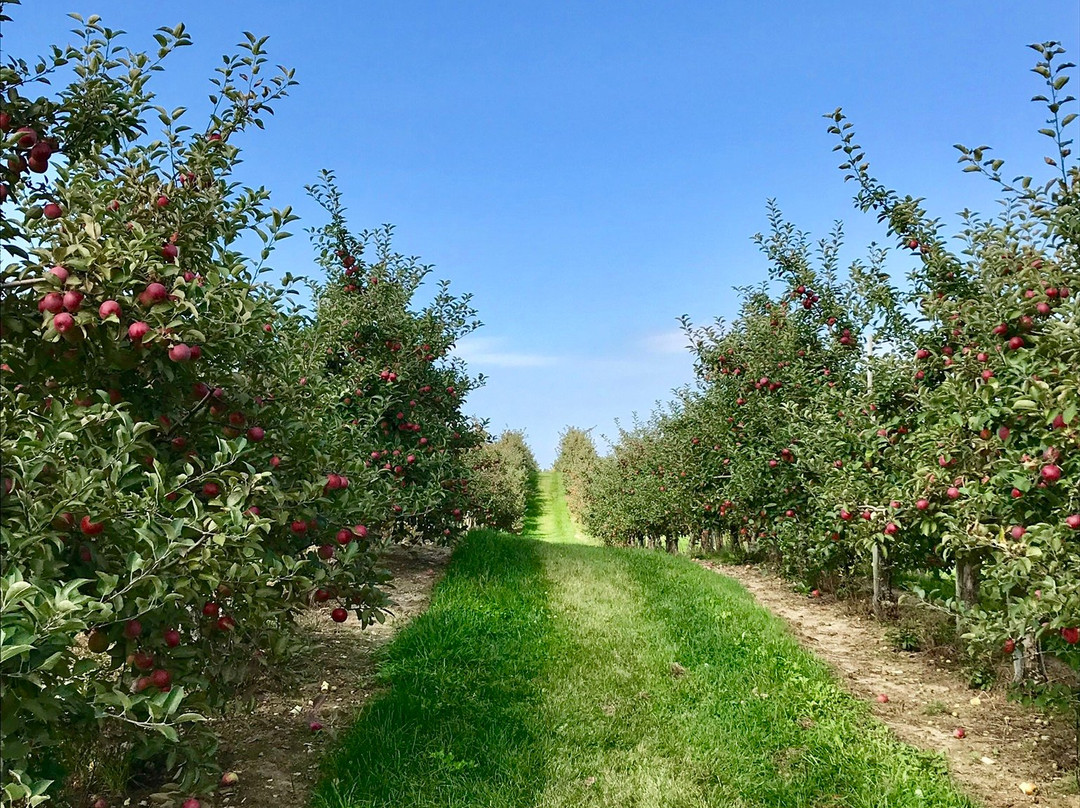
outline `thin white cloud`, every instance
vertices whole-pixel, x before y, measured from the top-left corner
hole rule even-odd
[[[501,350],[506,340],[496,337],[469,337],[458,343],[454,353],[471,365],[493,367],[531,367],[550,366],[559,362],[557,357],[547,355]]]
[[[689,341],[686,334],[680,329],[675,329],[668,331],[649,335],[641,339],[640,343],[647,353],[666,355],[687,353]]]

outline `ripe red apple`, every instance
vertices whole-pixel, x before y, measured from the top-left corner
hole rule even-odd
[[[158,208],[162,208],[166,207],[169,203],[168,197],[164,195],[160,195],[156,200],[156,205]]]
[[[121,317],[121,306],[117,301],[109,299],[101,303],[98,310],[99,316],[102,320],[112,316],[119,318]]]
[[[368,534],[368,530],[364,524],[353,526],[352,530],[357,536],[361,538],[365,538]]]
[[[333,557],[335,548],[331,545],[325,544],[318,547],[317,553],[320,558],[327,560]]]
[[[291,522],[290,527],[292,531],[297,534],[302,534],[306,532],[308,528],[307,522],[298,520]]]
[[[60,218],[63,214],[62,208],[57,203],[47,203],[43,209],[43,213],[46,219],[54,220]]]
[[[154,657],[152,654],[144,652],[140,652],[132,655],[130,658],[131,663],[137,668],[144,671],[148,671],[152,669],[154,665]]]
[[[1080,513],[1072,514],[1066,517],[1065,522],[1068,527],[1073,530],[1080,530]]]
[[[134,342],[139,342],[151,331],[150,327],[146,322],[138,321],[131,324],[128,329],[128,338]]]
[[[1057,464],[1046,464],[1040,470],[1040,474],[1043,480],[1049,483],[1057,482],[1062,477],[1062,470]]]
[[[63,294],[63,305],[66,310],[72,313],[78,312],[81,307],[84,296],[82,293],[74,290],[69,290]]]
[[[954,486],[947,489],[946,494],[949,499],[955,500],[961,496],[961,491],[956,487]]]
[[[189,361],[192,357],[192,349],[184,343],[179,343],[170,347],[168,354],[170,359],[175,362],[184,362]]]
[[[209,498],[217,497],[220,493],[220,489],[219,485],[213,482],[208,482],[203,485],[202,490],[203,495]]]
[[[164,631],[163,636],[165,644],[171,648],[177,647],[181,641],[181,636],[179,631],[174,628],[169,628]]]
[[[1011,527],[1010,534],[1014,540],[1021,540],[1026,533],[1026,528],[1019,525]]]
[[[271,467],[275,469],[279,467],[281,463],[281,459],[276,455],[271,457],[270,462]]]
[[[217,629],[224,632],[232,630],[236,625],[235,619],[227,615],[219,618],[216,623]]]
[[[170,263],[174,262],[178,255],[178,249],[176,245],[171,243],[167,243],[161,247],[161,256],[166,259],[166,261]]]
[[[921,511],[924,511],[928,509],[931,503],[925,498],[920,498],[922,499],[917,500],[915,504],[917,509]]]
[[[884,694],[879,694],[876,698],[877,702],[884,704],[889,702],[890,700],[888,695],[883,693]]]
[[[1005,654],[1012,655],[1016,648],[1016,643],[1014,639],[1010,638],[1005,641],[1003,645],[1003,650]]]
[[[63,310],[63,303],[64,295],[59,292],[48,292],[41,300],[38,305],[39,311],[57,314]]]
[[[314,600],[317,602],[326,602],[331,596],[329,592],[324,589],[320,588],[315,591],[314,596]]]
[[[1074,645],[1080,642],[1080,628],[1076,627],[1067,627],[1061,629],[1061,635],[1067,644]]]
[[[883,529],[883,533],[886,535],[892,536],[899,532],[899,526],[892,522],[888,522]]]
[[[340,545],[344,546],[350,543],[353,539],[353,535],[351,531],[347,529],[340,529],[336,535],[336,539]]]
[[[346,621],[348,616],[348,612],[344,608],[338,607],[331,612],[331,617],[335,622],[342,623]]]
[[[1014,487],[1011,491],[1011,497],[1015,499],[1022,498],[1024,492]]]
[[[953,737],[958,739],[962,739],[966,737],[966,733],[963,727],[957,727],[953,733]]]
[[[194,798],[186,799],[180,808],[201,808],[201,804],[200,801]]]
[[[209,601],[204,604],[202,611],[203,615],[209,617],[217,617],[220,611],[220,606],[215,602]]]
[[[89,516],[83,516],[80,522],[80,529],[83,534],[89,536],[97,535],[103,532],[105,526],[104,522],[92,522]]]
[[[171,683],[171,675],[167,670],[161,669],[157,669],[150,675],[151,684],[159,689],[168,687]]]
[[[69,272],[64,266],[56,265],[47,270],[46,275],[50,274],[57,278],[62,285],[69,277]]]
[[[55,315],[53,319],[52,324],[56,331],[62,334],[69,332],[74,326],[75,322],[73,316],[65,311]]]
[[[317,732],[321,730],[323,726],[320,722],[316,721],[311,721],[309,724],[309,729],[313,732]]]
[[[815,589],[811,591],[810,596],[813,598],[819,598],[821,593],[818,589]]]
[[[247,435],[248,439],[257,443],[262,441],[265,436],[265,432],[262,427],[254,426],[248,430]]]
[[[166,288],[163,284],[156,282],[152,282],[146,286],[141,296],[145,301],[152,305],[166,301],[168,298],[168,292]]]
[[[126,638],[133,640],[138,638],[142,633],[142,626],[140,621],[136,619],[133,619],[126,622],[124,626],[123,633]]]

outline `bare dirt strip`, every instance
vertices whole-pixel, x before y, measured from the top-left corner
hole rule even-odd
[[[255,696],[254,711],[214,722],[221,736],[220,763],[239,775],[239,784],[211,800],[203,800],[203,806],[250,806],[254,808],[307,808],[318,773],[319,762],[336,736],[350,727],[358,711],[379,688],[375,678],[375,654],[404,626],[427,607],[434,584],[441,576],[450,555],[449,548],[427,546],[391,548],[383,563],[392,571],[392,616],[363,630],[354,619],[340,625],[330,620],[326,609],[313,610],[303,617],[304,625],[312,634],[312,651],[287,684],[263,683]],[[310,728],[312,720],[321,723],[322,729],[314,733]]]
[[[793,592],[785,581],[759,567],[728,565],[699,560],[700,565],[740,581],[764,607],[786,620],[802,645],[829,664],[854,695],[871,703],[874,714],[908,744],[944,753],[956,782],[991,808],[1037,805],[1053,808],[1080,808],[1075,778],[1077,741],[1072,716],[1051,717],[1032,707],[1008,701],[1004,686],[987,691],[970,690],[958,665],[925,653],[894,651],[886,637],[886,627],[831,597],[812,598]],[[964,738],[954,737],[957,728],[964,728]],[[885,704],[877,700],[882,693],[889,698]]]

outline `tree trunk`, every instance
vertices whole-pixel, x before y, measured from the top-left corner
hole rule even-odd
[[[956,580],[956,595],[959,600],[968,605],[976,605],[979,599],[980,577],[982,559],[977,555],[973,554],[957,555],[955,572]]]
[[[670,554],[678,554],[678,545],[679,541],[678,537],[665,537],[666,551]]]
[[[1042,655],[1037,639],[1032,632],[1019,639],[1013,654],[1013,684],[1020,684],[1029,680],[1041,681],[1045,680]]]
[[[887,565],[882,553],[880,545],[875,543],[872,549],[873,588],[872,605],[874,616],[880,619],[885,616],[891,601],[891,585]]]

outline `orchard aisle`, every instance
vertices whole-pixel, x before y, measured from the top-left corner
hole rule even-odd
[[[846,806],[974,806],[950,787],[941,758],[902,745],[830,676],[824,665],[799,647],[781,621],[760,608],[738,583],[662,553],[613,549],[585,544],[572,528],[557,476],[542,475],[523,538],[476,530],[456,552],[428,611],[392,642],[381,672],[390,688],[368,708],[328,762],[315,806],[491,806],[553,808],[565,806]]]

